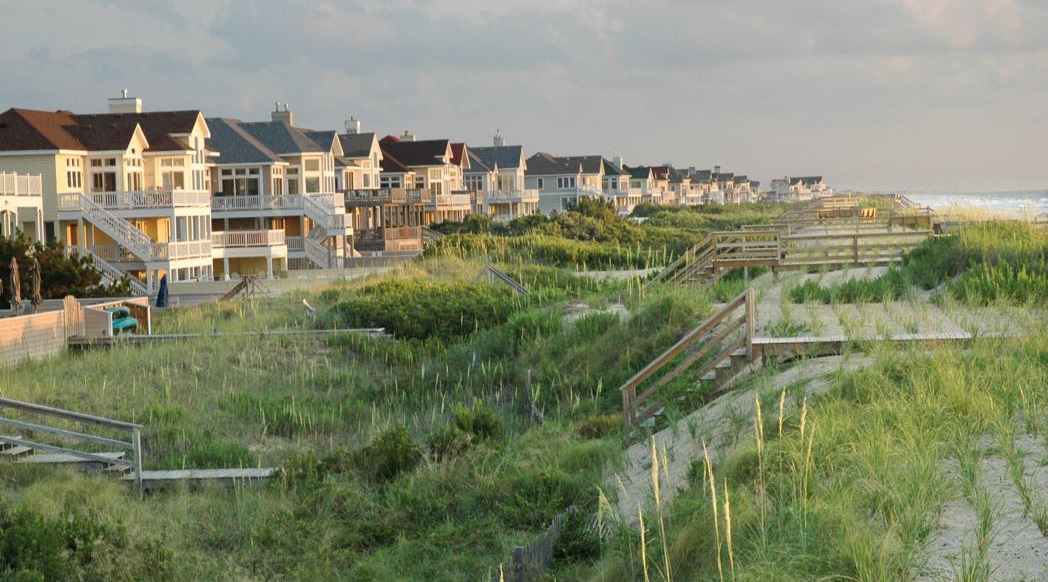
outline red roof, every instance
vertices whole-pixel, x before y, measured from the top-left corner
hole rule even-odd
[[[464,152],[466,151],[466,143],[451,143],[450,145],[452,153],[451,158],[451,163],[455,165],[461,166],[463,163]]]
[[[182,111],[118,114],[77,115],[67,111],[52,112],[12,108],[0,115],[0,151],[45,150],[65,149],[72,150],[99,151],[123,150],[127,147],[136,127],[141,127],[149,144],[148,151],[187,150],[188,146],[170,135],[190,133],[200,115],[199,111]]]

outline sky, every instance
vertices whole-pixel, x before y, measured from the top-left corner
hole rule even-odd
[[[125,87],[150,110],[201,109],[205,115],[264,121],[277,101],[288,103],[301,127],[339,129],[351,115],[381,135],[410,130],[421,139],[444,138],[487,146],[497,129],[510,144],[523,144],[527,153],[621,156],[626,164],[671,164],[734,171],[766,183],[776,177],[818,174],[838,189],[966,191],[1048,188],[1044,143],[1048,130],[1048,4],[1038,0],[366,0],[339,1],[157,0],[6,0],[0,50],[0,110],[10,107],[100,113]]]

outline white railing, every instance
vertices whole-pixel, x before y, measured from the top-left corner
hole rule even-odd
[[[277,196],[216,196],[211,198],[212,213],[240,211],[276,210],[301,210],[303,204],[301,195],[290,194]]]
[[[325,269],[330,267],[328,249],[312,237],[304,237],[304,248],[306,257],[321,268]]]
[[[316,194],[303,196],[303,208],[306,215],[323,229],[343,231],[346,227],[346,217],[344,210],[337,208],[331,194]]]
[[[268,230],[222,231],[213,231],[211,243],[213,248],[220,247],[264,247],[286,245],[286,238],[283,230],[274,229]]]
[[[483,195],[486,203],[497,202],[537,202],[539,199],[538,191],[533,189],[526,189],[524,190],[484,192]]]
[[[431,195],[425,202],[438,208],[443,207],[453,207],[472,206],[471,195],[467,193],[455,193],[451,194]]]
[[[205,207],[210,205],[210,194],[205,191],[161,190],[148,190],[144,191],[106,192],[93,192],[85,194],[73,193],[64,193],[59,195],[58,200],[59,211],[74,211],[79,210],[79,196],[86,196],[97,205],[107,210],[124,210],[167,209],[179,207]]]
[[[40,174],[33,175],[27,174],[21,175],[14,173],[0,173],[0,196],[24,196],[29,197],[42,195],[42,179]]]
[[[212,257],[211,240],[203,241],[191,241],[160,243],[154,243],[152,246],[153,260],[173,260],[204,257]]]
[[[108,279],[112,284],[126,276],[128,277],[132,291],[139,296],[148,296],[149,292],[146,286],[137,278],[128,274],[90,250],[85,253],[92,261],[93,266],[101,272],[104,279]]]
[[[92,223],[137,256],[144,260],[149,260],[151,256],[151,250],[154,243],[146,234],[127,221],[115,216],[86,196],[79,195],[81,213]]]
[[[304,237],[300,236],[286,236],[285,240],[289,251],[294,252],[300,252],[304,251]]]

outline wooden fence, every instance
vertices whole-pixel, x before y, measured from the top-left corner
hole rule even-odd
[[[14,365],[27,360],[44,358],[60,354],[67,348],[70,338],[78,337],[93,338],[112,337],[112,313],[105,311],[105,307],[126,306],[139,323],[137,334],[151,334],[151,312],[147,298],[120,299],[91,305],[83,306],[74,298],[70,296],[63,301],[61,310],[0,319],[0,367]]]
[[[745,349],[747,360],[752,359],[752,345],[755,326],[755,290],[749,288],[726,305],[717,313],[689,332],[675,344],[640,370],[620,387],[623,401],[624,424],[627,431],[655,415],[663,407],[663,403],[653,398],[658,390],[701,360],[707,359],[695,374],[696,378],[700,378],[730,357],[736,350]],[[660,377],[640,393],[636,391],[645,381],[653,377],[681,355],[685,355],[671,370]],[[741,309],[742,315],[736,317]]]
[[[570,506],[567,510],[557,515],[549,527],[526,546],[516,546],[513,551],[510,562],[500,564],[492,576],[492,582],[528,582],[539,578],[544,574],[552,562],[554,551],[554,547],[561,534],[564,522],[570,517],[576,513],[576,506]]]

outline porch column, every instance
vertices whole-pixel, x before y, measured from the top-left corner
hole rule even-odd
[[[230,271],[229,258],[224,256],[223,261],[223,267],[224,271],[223,276],[223,280],[228,281],[230,280]]]
[[[273,261],[272,257],[266,257],[267,267],[267,279],[271,280],[274,279],[273,266]]]

